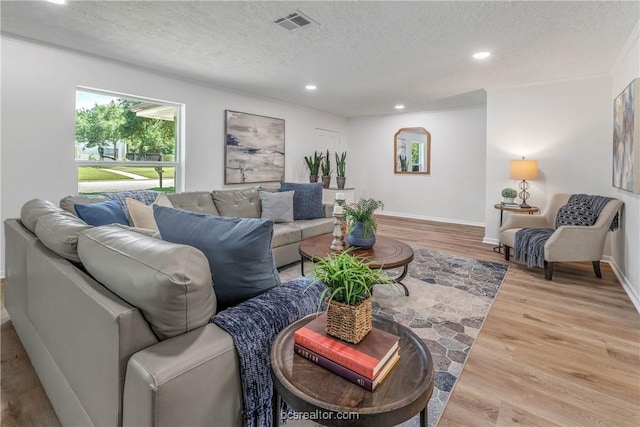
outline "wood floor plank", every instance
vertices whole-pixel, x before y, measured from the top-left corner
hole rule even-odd
[[[602,280],[595,277],[591,263],[556,263],[553,281],[545,281],[542,269],[530,269],[519,263],[504,261],[503,255],[493,251],[493,245],[481,244],[485,229],[480,227],[396,218],[377,215],[379,234],[403,240],[410,246],[495,262],[507,263],[510,267],[502,286],[440,420],[440,426],[508,426],[519,424],[533,426],[640,426],[640,317],[608,264],[602,263]],[[2,426],[25,425],[55,425],[57,421],[36,379],[23,372],[23,367],[12,367],[11,348],[5,349],[5,336],[12,327],[2,326]]]
[[[441,426],[491,426],[519,424],[534,425],[592,426],[599,425],[640,426],[640,317],[608,264],[602,263],[603,279],[596,279],[590,263],[557,263],[553,281],[545,281],[542,269],[530,269],[519,263],[504,261],[503,256],[494,252],[492,246],[480,243],[485,231],[479,227],[400,219],[378,216],[379,232],[403,240],[416,247],[509,264],[510,269],[447,405],[440,421]]]

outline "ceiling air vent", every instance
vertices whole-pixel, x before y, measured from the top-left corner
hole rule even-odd
[[[287,16],[279,19],[273,22],[290,31],[303,27],[305,27],[313,23],[317,24],[318,23],[306,15],[299,11],[297,11]]]

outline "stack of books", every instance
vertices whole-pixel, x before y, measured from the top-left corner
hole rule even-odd
[[[386,377],[399,360],[399,336],[374,328],[357,344],[349,343],[330,336],[325,333],[326,321],[326,312],[294,332],[294,352],[299,355],[336,374],[370,391],[374,391]]]
[[[511,203],[501,202],[501,205],[505,207],[520,207],[520,205],[516,203]]]

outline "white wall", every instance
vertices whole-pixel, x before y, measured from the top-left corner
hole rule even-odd
[[[612,241],[612,250],[611,263],[620,278],[622,283],[639,312],[640,310],[640,194],[635,194],[618,189],[613,189],[614,196],[625,202],[623,214],[621,233],[616,233]],[[634,78],[640,77],[640,20],[629,38],[621,54],[612,71],[612,91],[610,95],[612,101]],[[640,129],[636,129],[636,135]]]
[[[309,179],[304,164],[303,157],[314,151],[315,128],[334,130],[340,132],[341,146],[348,146],[347,121],[341,117],[275,101],[213,88],[145,70],[22,41],[2,37],[1,41],[2,77],[1,139],[2,143],[1,183],[2,220],[19,216],[20,208],[24,202],[33,198],[41,198],[56,202],[63,196],[77,193],[76,171],[74,157],[75,86],[82,86],[186,104],[186,142],[185,189],[189,191],[222,188],[224,184],[224,110],[228,109],[284,119],[286,152],[285,179],[293,181],[305,181]],[[0,269],[4,271],[4,255]]]
[[[499,212],[493,205],[501,200],[501,189],[509,186],[517,189],[518,182],[509,178],[510,161],[524,157],[538,161],[539,179],[531,182],[529,204],[544,209],[551,195],[558,193],[582,193],[602,195],[611,195],[611,164],[612,104],[610,96],[611,81],[609,77],[593,78],[487,90],[486,200],[485,205],[486,219],[485,242],[496,244],[498,240]]]
[[[478,225],[484,225],[484,204],[486,113],[484,105],[465,109],[355,118],[349,119],[349,153],[347,159],[347,186],[356,186],[358,196],[372,197],[383,201],[386,205],[383,213],[409,217]],[[402,127],[424,127],[431,135],[431,174],[394,174],[394,134]]]

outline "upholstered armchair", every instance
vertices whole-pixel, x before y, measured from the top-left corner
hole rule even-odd
[[[516,232],[523,228],[545,228],[554,230],[544,245],[544,263],[545,279],[551,280],[553,273],[553,263],[558,262],[580,262],[591,261],[597,278],[601,278],[600,261],[602,257],[606,236],[616,215],[621,209],[623,203],[616,199],[611,200],[603,207],[594,224],[589,226],[579,225],[564,225],[556,228],[556,217],[560,208],[567,204],[571,196],[570,194],[555,194],[551,199],[549,204],[544,213],[540,215],[514,214],[510,215],[500,230],[500,242],[504,247],[505,260],[510,260],[510,249],[516,247]]]

